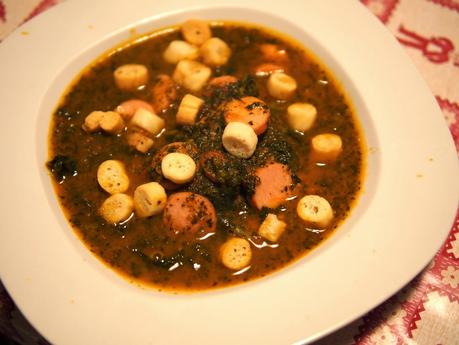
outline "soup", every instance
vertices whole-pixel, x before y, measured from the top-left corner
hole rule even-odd
[[[112,50],[86,68],[68,89],[54,113],[50,129],[48,167],[53,177],[56,193],[70,223],[87,247],[100,259],[118,272],[134,281],[168,291],[194,291],[226,286],[258,278],[274,272],[300,258],[327,238],[348,215],[360,190],[363,166],[362,137],[351,106],[343,91],[330,73],[298,43],[268,29],[246,24],[190,20],[178,26],[158,31]]]

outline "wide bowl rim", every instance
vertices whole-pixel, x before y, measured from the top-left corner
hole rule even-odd
[[[269,310],[266,305],[261,305],[260,295],[267,295],[273,291],[282,291],[289,287],[291,297],[307,303],[309,310],[305,311],[291,304],[277,304],[289,300],[285,297],[279,297],[270,307],[276,306],[280,311],[289,312],[302,322],[289,320],[279,325],[286,334],[269,337],[272,342],[312,341],[354,319],[387,298],[422,269],[432,257],[445,238],[455,212],[451,206],[455,201],[457,207],[457,195],[445,194],[448,189],[444,185],[457,170],[457,165],[445,174],[442,167],[451,166],[452,142],[446,130],[431,113],[440,113],[426,86],[395,41],[361,6],[348,3],[346,9],[352,8],[356,20],[368,26],[369,32],[377,36],[389,51],[385,56],[385,60],[395,61],[404,67],[405,82],[416,89],[402,96],[430,95],[428,99],[421,101],[426,118],[422,124],[421,132],[427,131],[428,124],[438,137],[434,148],[422,144],[415,146],[422,152],[435,158],[435,164],[429,163],[429,157],[411,156],[413,146],[399,148],[396,144],[406,144],[402,139],[393,137],[396,132],[393,121],[398,118],[394,115],[388,116],[384,123],[379,123],[380,119],[375,117],[381,113],[381,101],[368,90],[363,90],[363,73],[373,71],[377,81],[394,77],[390,72],[386,77],[375,72],[372,63],[362,60],[358,70],[350,61],[349,53],[335,41],[337,54],[335,58],[350,77],[361,97],[362,104],[356,106],[372,115],[376,128],[375,138],[370,138],[370,144],[377,143],[375,151],[369,155],[369,173],[374,179],[369,186],[374,196],[364,200],[369,202],[365,214],[356,219],[351,230],[345,232],[334,241],[336,234],[323,246],[308,256],[307,264],[294,266],[288,274],[269,279],[269,288],[257,283],[197,296],[166,296],[139,289],[120,282],[112,275],[94,266],[91,257],[81,253],[68,234],[53,230],[41,234],[50,240],[68,243],[62,249],[53,248],[50,254],[58,256],[64,262],[68,260],[78,278],[81,274],[91,279],[92,287],[77,281],[76,277],[66,276],[61,267],[54,267],[50,259],[40,258],[34,262],[33,255],[44,255],[44,248],[28,254],[11,252],[18,247],[19,239],[28,248],[33,248],[34,244],[43,244],[43,238],[35,234],[31,235],[25,232],[26,225],[30,226],[26,219],[21,220],[21,230],[17,235],[2,229],[6,236],[6,243],[16,248],[2,248],[0,259],[0,272],[6,287],[28,319],[47,337],[54,342],[73,343],[61,333],[70,330],[69,323],[74,322],[79,315],[88,315],[93,308],[92,302],[113,312],[127,309],[138,314],[144,320],[148,317],[158,320],[159,316],[145,309],[152,306],[152,299],[157,308],[170,317],[184,310],[188,312],[198,303],[204,311],[216,314],[215,306],[223,303],[229,315],[238,315],[235,307],[245,303],[256,303],[257,312],[246,312],[245,318],[259,317],[258,323],[267,322],[271,319],[265,315]],[[51,86],[75,59],[75,52],[84,53],[113,38],[129,37],[131,28],[139,29],[168,18],[183,18],[190,13],[202,13],[208,15],[224,10],[225,16],[239,15],[240,11],[256,11],[257,2],[245,7],[238,4],[213,4],[209,1],[203,0],[196,6],[184,9],[183,1],[177,0],[161,3],[155,10],[146,0],[137,0],[136,4],[149,9],[156,15],[142,19],[140,11],[122,7],[128,18],[117,15],[112,24],[90,25],[90,20],[100,19],[104,9],[103,3],[93,6],[94,13],[84,20],[71,18],[71,14],[84,8],[85,3],[71,2],[65,3],[21,27],[20,31],[29,31],[30,35],[24,37],[17,31],[0,45],[0,53],[6,63],[0,66],[0,71],[5,71],[6,80],[12,80],[6,69],[28,62],[28,57],[11,62],[12,53],[21,52],[31,47],[36,49],[49,38],[49,29],[62,28],[59,22],[64,15],[77,26],[72,29],[68,28],[55,35],[56,39],[62,39],[66,34],[81,39],[73,43],[75,47],[66,52],[64,47],[59,47],[53,51],[55,58],[46,59],[43,53],[37,52],[34,58],[49,63],[37,75],[35,83],[31,87],[31,104],[41,110],[51,107],[42,100],[55,95],[55,91],[49,89],[44,91],[40,82]],[[441,221],[425,224],[421,233],[426,241],[414,249],[417,255],[407,253],[405,246],[413,234],[412,230],[401,236],[400,241],[396,241],[397,233],[392,230],[383,235],[375,230],[364,232],[365,226],[371,224],[383,228],[380,224],[367,222],[367,218],[380,219],[385,214],[395,215],[394,205],[385,205],[391,196],[386,189],[390,183],[399,186],[408,183],[410,194],[401,196],[393,203],[398,205],[415,199],[424,200],[427,192],[440,194],[450,202],[443,210],[436,210]],[[335,303],[344,297],[341,293],[351,297],[357,293],[352,289],[361,289],[370,282],[364,277],[377,267],[379,273],[393,279],[382,288],[374,287],[381,279],[373,279],[374,292],[365,292],[345,316],[339,315],[330,322],[330,315],[316,315],[321,308],[330,311],[332,301],[325,301],[321,304],[301,295],[301,288],[291,288],[284,276],[300,271],[314,275],[319,268],[334,265],[342,268],[354,261],[346,257],[345,251],[358,248],[367,262],[361,267],[348,267],[350,277],[340,276],[333,279],[322,278],[323,288],[319,282],[310,282],[309,291],[331,292],[329,284],[341,282],[343,292],[326,298],[333,298]],[[32,197],[50,207],[42,216],[49,216],[58,207],[43,199],[43,183],[32,186],[28,184],[37,182],[36,176],[30,182],[25,179],[29,174],[19,174],[9,178],[10,186],[4,185],[9,202],[18,201],[16,196],[11,197],[13,187],[20,191],[24,189],[20,184],[19,177]],[[27,143],[36,146],[34,141],[43,142],[43,124],[35,110],[36,121],[31,121],[24,115],[19,119],[8,121],[12,129],[23,128],[32,138]],[[43,167],[43,150],[37,147],[35,158],[24,149],[21,157],[6,156],[22,168]],[[312,16],[308,16],[309,23],[298,23],[298,27],[312,35],[318,35],[325,50],[330,49],[328,45],[333,43],[330,33],[310,33],[318,25]],[[60,317],[67,316],[66,320],[58,321],[51,311],[44,312],[44,301],[40,301],[37,295],[27,296],[31,292],[26,288],[32,284],[44,296]],[[87,339],[96,342],[105,342],[108,328],[113,330],[112,317],[105,320],[98,320],[102,330]],[[392,267],[397,261],[388,257],[378,251],[390,249],[399,256],[404,252],[409,270],[402,270]],[[394,105],[400,96],[387,91],[385,84],[377,90],[386,95],[386,109],[401,112],[400,105]],[[330,15],[337,15],[344,4],[337,5],[332,9],[316,0],[307,4],[320,14],[327,10]],[[17,109],[30,115],[30,105],[13,106],[18,97],[8,100],[4,96],[12,97],[10,93],[1,94],[7,109]],[[260,17],[267,14],[273,18],[287,16],[276,4],[268,2],[266,13],[258,10]],[[166,338],[144,332],[138,339],[146,343],[152,339],[164,342]],[[38,219],[37,224],[44,226],[57,223],[62,227],[62,220]],[[102,296],[108,291],[117,297],[110,307]],[[247,339],[260,339],[248,330],[243,330],[238,336]],[[189,328],[182,334],[202,340],[206,339]],[[427,229],[431,224],[442,228],[433,236]],[[59,289],[59,278],[50,276],[51,273],[64,275],[66,279]],[[400,166],[395,167],[394,152],[407,161],[399,162]],[[6,214],[4,222],[14,228],[14,219]],[[181,334],[169,335],[171,342],[180,342]],[[428,177],[420,181],[416,176],[417,171],[425,172]],[[402,107],[419,107],[405,98]],[[29,69],[25,68],[24,74],[15,75],[21,81],[25,80]],[[55,296],[44,291],[48,284],[54,289]],[[391,217],[384,226],[392,226],[397,223]],[[125,334],[117,330],[117,340],[121,342]],[[409,220],[401,219],[399,224],[408,226]],[[299,17],[289,11],[289,20]],[[354,53],[361,57],[364,53],[357,48]],[[11,138],[9,133],[3,139],[5,144]],[[123,320],[129,325],[134,327],[133,320]],[[354,32],[355,28],[351,26],[344,33]],[[271,316],[277,324],[282,318]],[[233,338],[224,339],[232,342],[242,338]],[[56,322],[63,328],[59,332],[56,328]],[[44,176],[49,179],[45,172],[41,171],[42,182]],[[76,33],[83,28],[90,32]],[[90,325],[84,324],[80,329],[87,329]],[[368,54],[375,60],[377,53]],[[125,298],[132,298],[132,302],[126,302]],[[240,325],[239,322],[233,322],[231,326]],[[220,331],[227,331],[227,324]],[[27,158],[34,160],[32,166]],[[438,183],[439,176],[445,180]],[[76,344],[82,340],[75,337]],[[296,5],[304,6],[299,0]],[[14,207],[7,207],[13,213]],[[47,266],[50,272],[43,272]],[[408,134],[413,134],[403,126]],[[7,206],[7,198],[2,200]],[[384,245],[376,242],[384,240]],[[377,60],[381,64],[389,63]],[[31,202],[24,202],[33,207]],[[92,30],[87,27],[93,25]]]

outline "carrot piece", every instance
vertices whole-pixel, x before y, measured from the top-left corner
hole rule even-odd
[[[223,87],[227,85],[232,83],[236,83],[238,81],[236,77],[229,75],[224,75],[222,76],[221,76],[213,78],[209,81],[209,85],[215,87]]]
[[[270,115],[270,111],[265,102],[255,97],[248,96],[240,99],[235,99],[228,102],[225,106],[225,113],[224,115],[226,123],[233,122],[242,122],[251,126],[257,135],[262,134],[267,128],[268,122]]]

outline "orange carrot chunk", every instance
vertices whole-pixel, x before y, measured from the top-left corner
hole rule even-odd
[[[232,83],[236,83],[238,81],[236,77],[229,75],[224,75],[222,76],[221,76],[213,78],[209,81],[209,85],[215,87],[223,87],[227,85]]]
[[[248,96],[240,99],[235,99],[228,102],[225,106],[225,113],[224,115],[226,123],[235,122],[242,122],[251,126],[257,135],[262,134],[267,128],[268,122],[270,115],[270,111],[265,102],[255,97]]]

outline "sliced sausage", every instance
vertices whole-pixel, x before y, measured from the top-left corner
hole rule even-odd
[[[153,102],[154,110],[159,113],[165,110],[175,101],[177,97],[177,93],[176,86],[172,78],[165,74],[161,74],[156,77],[156,81],[151,89],[151,93],[153,98]]]
[[[266,103],[255,97],[250,96],[239,99],[235,99],[228,102],[225,106],[225,113],[224,115],[226,123],[233,122],[242,122],[251,126],[257,135],[262,134],[267,128],[268,122],[270,115],[270,111]]]
[[[206,177],[210,180],[215,183],[222,183],[223,181],[220,175],[221,170],[224,169],[227,160],[224,154],[221,151],[213,150],[212,151],[208,151],[204,153],[200,156],[199,162],[200,166]]]
[[[255,207],[260,210],[264,207],[271,208],[275,208],[281,205],[286,199],[292,195],[293,185],[293,179],[289,168],[285,165],[276,162],[272,162],[255,170],[255,176],[257,177],[258,181],[252,197],[252,202]]]
[[[181,235],[191,239],[192,238],[200,238],[209,233],[215,232],[217,219],[216,216],[216,212],[212,204],[208,199],[201,195],[189,192],[180,192],[171,195],[168,199],[164,210],[163,221],[167,228],[175,235]]]
[[[164,189],[168,191],[173,191],[178,189],[182,186],[180,185],[175,183],[161,176],[162,177],[160,177],[156,179],[161,186],[163,186]]]

